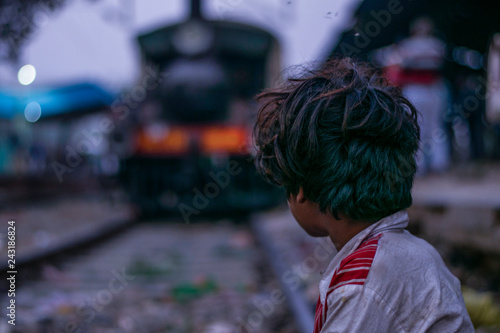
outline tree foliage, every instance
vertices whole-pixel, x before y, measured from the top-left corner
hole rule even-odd
[[[0,61],[10,61],[15,62],[18,60],[22,46],[32,35],[35,30],[49,18],[52,13],[63,5],[68,0],[25,0],[21,1],[15,0],[0,0]]]

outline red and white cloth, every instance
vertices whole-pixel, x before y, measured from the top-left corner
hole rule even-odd
[[[401,332],[454,332],[473,333],[474,329],[464,304],[458,279],[452,275],[435,249],[425,241],[414,236],[404,229],[408,224],[408,216],[406,211],[401,211],[379,221],[365,229],[349,241],[332,260],[320,283],[320,293],[316,310],[314,333],[355,332],[367,332],[371,333],[386,332],[394,333]]]

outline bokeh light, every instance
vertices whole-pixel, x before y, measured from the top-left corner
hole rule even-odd
[[[39,103],[35,102],[30,102],[25,108],[24,113],[26,120],[30,122],[35,122],[40,119],[41,113],[41,107]]]
[[[20,68],[18,72],[18,80],[20,84],[24,85],[28,85],[32,83],[35,80],[36,76],[36,70],[34,66],[30,64],[27,64]]]

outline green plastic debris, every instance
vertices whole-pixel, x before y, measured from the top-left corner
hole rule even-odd
[[[216,291],[218,289],[217,285],[215,281],[211,279],[205,279],[199,282],[183,283],[171,289],[171,295],[173,299],[177,302],[182,303],[201,297],[202,295]]]

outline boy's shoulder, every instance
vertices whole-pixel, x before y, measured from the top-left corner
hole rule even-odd
[[[394,307],[408,310],[407,316],[411,316],[411,311],[428,309],[432,309],[439,312],[445,308],[455,309],[459,305],[463,306],[460,281],[451,273],[441,256],[433,246],[426,241],[404,230],[400,232],[386,232],[382,234],[377,243],[376,253],[365,282],[365,288],[369,289],[379,295],[384,295],[383,297],[387,303]]]
[[[421,273],[425,272],[426,278],[435,277],[437,282],[443,278],[456,287],[458,281],[449,271],[436,249],[426,241],[413,235],[405,230],[381,232],[362,242],[358,248],[341,260],[331,279],[329,290],[332,291],[346,285],[363,285],[368,282],[371,287],[377,286],[377,288],[384,285],[392,286],[402,283],[417,283],[424,278]]]
[[[425,240],[416,236],[405,230],[384,232],[377,247],[377,259],[374,268],[381,267],[381,268],[394,269],[402,273],[414,271],[419,268],[425,267],[429,269],[433,268],[438,269],[448,270],[441,256],[434,247]]]

